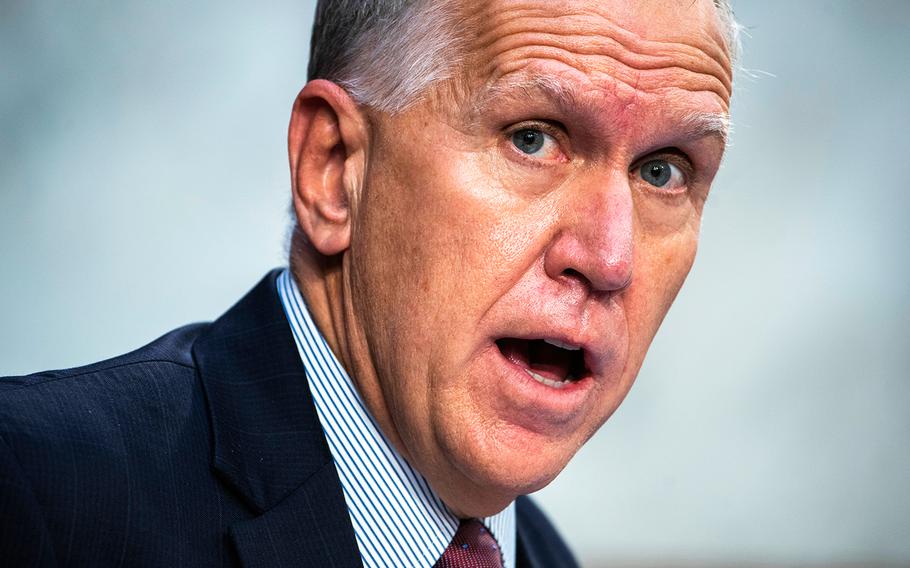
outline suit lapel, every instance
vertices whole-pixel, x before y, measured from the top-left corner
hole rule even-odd
[[[334,464],[330,463],[324,466],[305,483],[272,509],[255,519],[238,523],[231,527],[231,535],[242,563],[247,568],[268,568],[284,566],[305,568],[309,567],[360,568],[362,565]]]
[[[516,521],[517,532],[516,537],[516,568],[542,568],[536,557],[533,547],[533,542],[528,542],[528,536],[521,519],[519,517]]]
[[[563,541],[540,509],[526,496],[519,496],[516,501],[517,546],[516,563],[518,568],[578,568],[577,562]]]
[[[242,496],[259,517],[233,525],[231,535],[245,566],[360,566],[359,554],[335,467],[316,413],[303,368],[276,289],[277,271],[273,271],[239,302],[206,330],[193,347],[193,354],[205,390],[214,438],[213,466],[222,480]]]

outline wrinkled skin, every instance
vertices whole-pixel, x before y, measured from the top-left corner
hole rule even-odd
[[[295,121],[291,131],[297,214],[314,251],[294,270],[319,325],[357,384],[366,404],[391,442],[459,516],[483,516],[499,511],[518,495],[545,487],[614,411],[631,388],[647,349],[694,261],[704,200],[722,158],[724,142],[715,122],[693,119],[703,114],[727,116],[731,79],[730,63],[711,1],[485,2],[473,21],[478,26],[462,73],[423,101],[394,116],[369,113],[332,98],[344,96],[311,86],[310,100],[328,99],[332,111],[298,119],[297,138],[332,131],[334,156],[323,174],[343,196],[326,191],[307,198],[304,179],[312,173],[295,161],[294,155],[307,156],[305,142],[295,145]],[[586,348],[591,376],[560,390],[534,381],[507,361],[493,342],[500,337],[545,338],[546,336]],[[673,166],[671,182],[659,187],[643,177],[640,165],[655,158]],[[533,131],[540,148],[529,153],[515,145],[515,131]],[[329,222],[313,212],[324,198]]]

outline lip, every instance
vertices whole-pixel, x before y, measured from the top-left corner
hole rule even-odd
[[[590,373],[558,389],[541,383],[530,376],[524,368],[505,357],[495,343],[491,341],[487,352],[500,372],[494,373],[497,377],[497,385],[498,405],[507,409],[513,421],[526,428],[535,431],[549,431],[548,426],[573,425],[584,418],[584,411],[595,385],[595,379]]]

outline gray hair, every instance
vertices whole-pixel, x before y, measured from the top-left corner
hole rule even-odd
[[[401,111],[414,102],[433,84],[451,77],[457,66],[465,38],[458,31],[459,17],[458,2],[433,0],[319,0],[313,25],[308,80],[320,78],[330,80],[343,87],[357,103],[383,112],[394,113]],[[735,20],[730,0],[713,0],[718,10],[728,50],[734,60],[740,51],[740,27]]]
[[[456,3],[427,0],[319,0],[313,25],[308,80],[322,78],[330,80],[343,87],[356,102],[381,111],[394,113],[402,110],[417,99],[430,85],[448,78],[457,65],[457,57],[462,52],[458,35]]]
[[[714,0],[715,7],[717,7],[727,49],[730,55],[732,64],[735,66],[739,58],[742,49],[741,36],[742,26],[736,20],[731,0]]]

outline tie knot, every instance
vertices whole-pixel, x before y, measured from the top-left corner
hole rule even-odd
[[[461,520],[459,527],[450,544],[436,564],[434,568],[502,568],[502,558],[499,546],[495,539],[479,520],[475,519]]]

